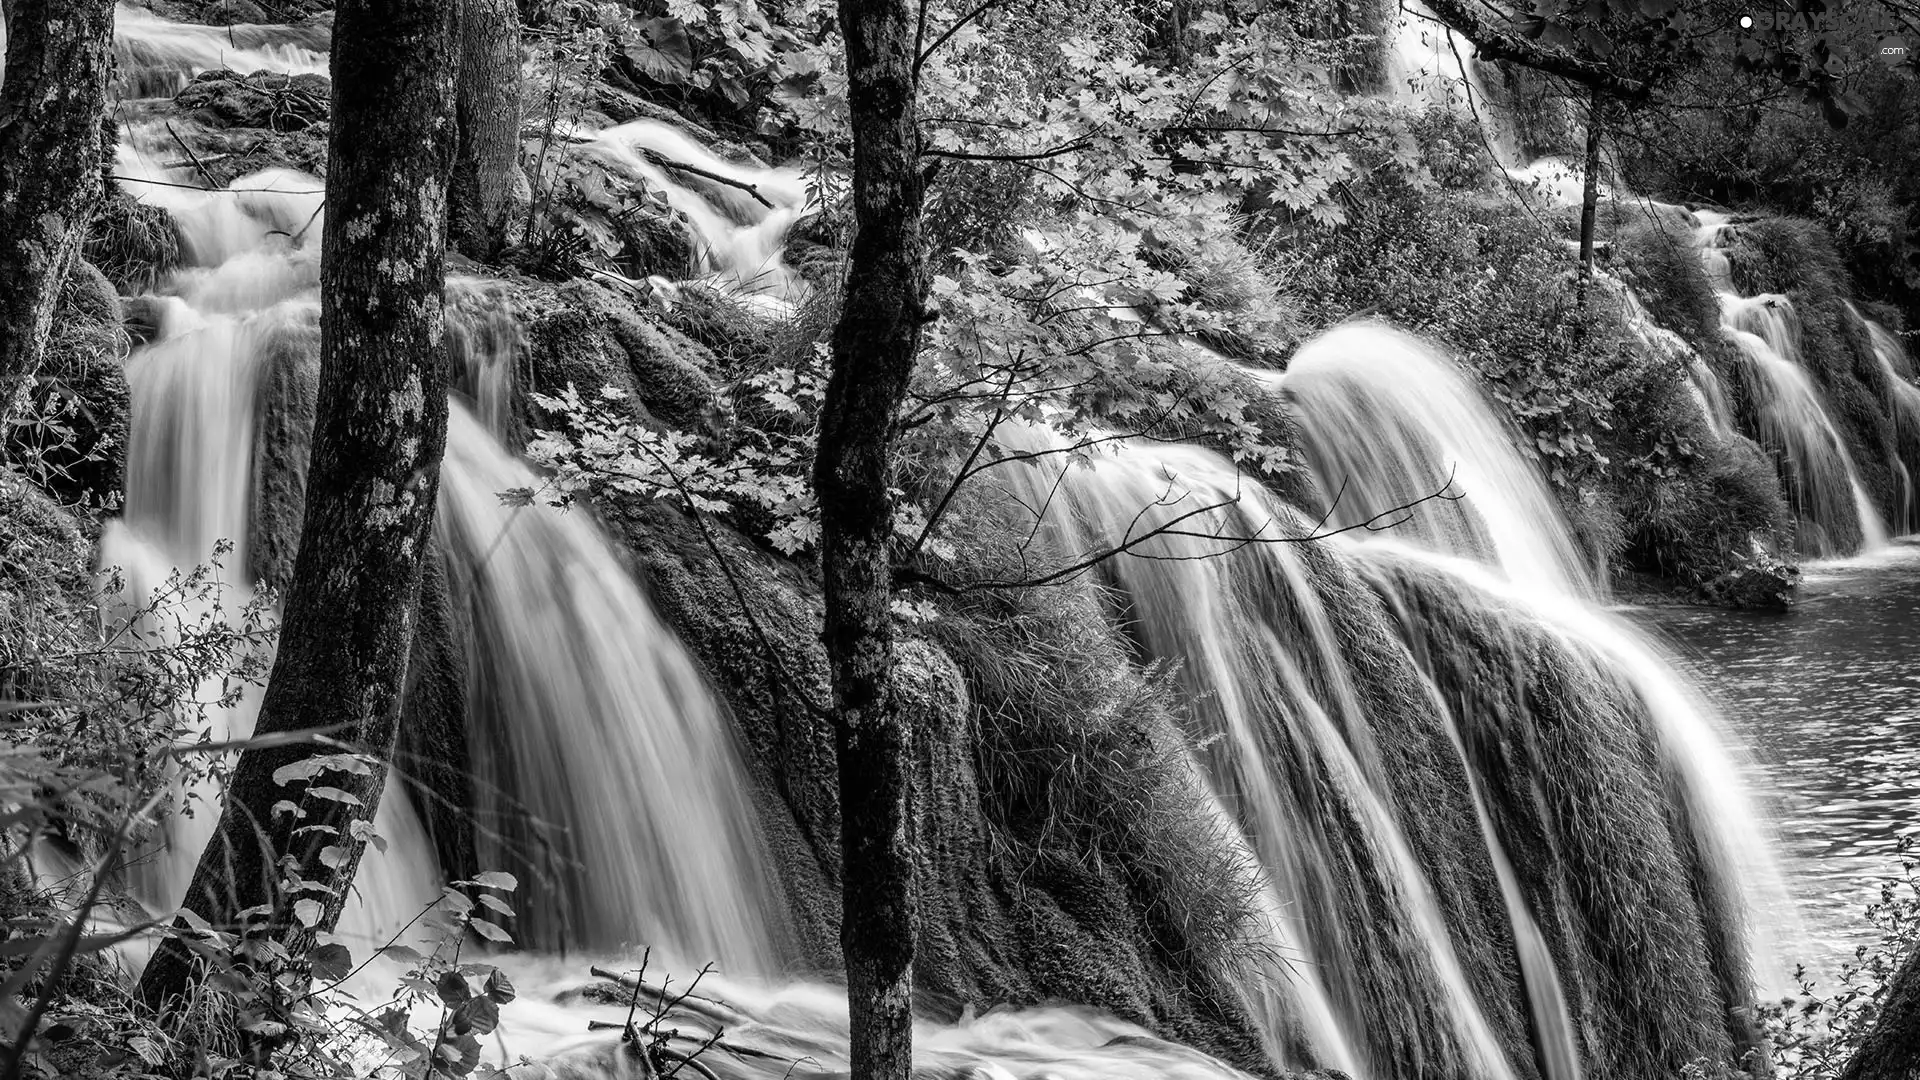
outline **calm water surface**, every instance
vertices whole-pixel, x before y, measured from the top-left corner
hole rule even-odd
[[[1641,609],[1633,617],[1665,632],[1722,706],[1734,730],[1757,760],[1755,786],[1777,818],[1790,885],[1803,907],[1806,956],[1784,958],[1825,967],[1875,936],[1861,914],[1877,893],[1876,879],[1898,870],[1894,850],[1900,835],[1920,833],[1920,545],[1908,538],[1881,555],[1807,568],[1800,606],[1784,616],[1687,609]]]

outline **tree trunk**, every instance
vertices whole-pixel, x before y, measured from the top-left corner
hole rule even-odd
[[[1595,233],[1601,161],[1601,144],[1604,122],[1605,97],[1602,91],[1594,90],[1591,99],[1584,168],[1584,181],[1580,231],[1580,279],[1584,283],[1593,277],[1595,258]]]
[[[912,738],[893,693],[892,567],[889,549],[894,518],[888,480],[900,413],[925,322],[929,281],[921,231],[922,193],[914,96],[912,31],[907,0],[839,0],[839,16],[848,56],[849,104],[854,146],[853,202],[857,232],[850,252],[843,309],[832,338],[832,371],[824,400],[814,481],[821,508],[826,645],[833,680],[843,856],[841,944],[848,982],[852,1076],[857,1080],[907,1080],[911,1071],[911,1023],[916,885],[907,834]]]
[[[337,920],[365,844],[352,827],[375,813],[394,740],[424,565],[432,553],[431,529],[447,422],[447,377],[442,315],[447,187],[454,149],[452,16],[443,0],[342,0],[337,7],[332,58],[333,114],[322,260],[321,379],[300,543],[286,599],[279,647],[256,727],[257,736],[321,729],[379,759],[372,772],[328,771],[308,785],[275,783],[274,771],[325,751],[311,744],[280,745],[241,753],[218,829],[199,862],[185,905],[215,926],[232,926],[239,913],[263,904],[271,910],[270,932],[297,956]],[[141,994],[157,1005],[184,989],[189,958],[177,942],[169,942],[145,972]],[[287,858],[301,877],[329,889],[289,895],[282,886]],[[358,803],[302,794],[315,784],[342,790]],[[304,818],[272,811],[282,799],[299,803]],[[295,903],[306,898],[322,902],[318,912]]]
[[[8,4],[4,88],[0,90],[0,420],[4,420],[22,380],[31,379],[41,368],[61,287],[78,256],[94,211],[102,197],[102,119],[112,64],[113,0],[13,0]]]
[[[519,9],[515,0],[459,0],[459,72],[457,96],[459,143],[451,190],[450,225],[456,249],[476,260],[489,261],[522,239],[531,200],[530,187],[520,164],[522,112]]]
[[[1920,948],[1915,948],[1908,956],[1889,986],[1874,1025],[1840,1074],[1838,1080],[1911,1080],[1920,1074]]]

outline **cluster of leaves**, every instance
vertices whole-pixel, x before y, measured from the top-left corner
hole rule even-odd
[[[570,431],[538,430],[526,449],[527,458],[547,469],[551,477],[541,489],[507,492],[509,502],[523,505],[537,498],[563,508],[579,496],[599,490],[646,499],[665,498],[696,514],[739,514],[751,508],[772,519],[765,538],[778,550],[791,556],[809,547],[818,537],[817,507],[808,480],[813,448],[812,424],[825,383],[819,368],[805,371],[783,368],[755,375],[742,384],[780,414],[806,419],[796,433],[750,428],[723,460],[710,454],[700,436],[641,423],[619,406],[625,391],[605,386],[590,400],[571,384],[557,396],[534,395],[535,402],[550,414],[564,419]]]
[[[1802,966],[1796,970],[1797,993],[1777,1002],[1761,1002],[1756,1010],[1767,1040],[1775,1076],[1785,1080],[1825,1080],[1838,1075],[1875,1022],[1888,987],[1903,961],[1920,942],[1920,868],[1911,837],[1902,837],[1897,852],[1898,872],[1881,880],[1877,898],[1866,909],[1867,920],[1879,936],[1875,942],[1857,946],[1852,958],[1842,963],[1832,988],[1827,990]]]
[[[504,945],[512,937],[496,920],[514,915],[502,894],[518,888],[512,875],[491,871],[450,884],[388,942],[357,963],[347,945],[329,940],[297,953],[274,928],[282,916],[271,904],[240,912],[237,928],[215,928],[186,911],[179,913],[185,925],[169,928],[205,966],[206,977],[191,984],[194,997],[179,1013],[200,1020],[177,1033],[183,1045],[198,1043],[203,1047],[196,1074],[214,1078],[266,1070],[285,1076],[332,1080],[363,1077],[376,1069],[413,1080],[447,1080],[506,1071],[481,1068],[481,1038],[497,1028],[501,1007],[517,995],[511,979],[495,965],[462,958],[476,937]],[[353,980],[377,960],[405,966],[392,992],[365,1001]],[[295,872],[281,883],[301,923],[319,917],[309,887]],[[398,939],[417,927],[434,943],[424,952]],[[238,1036],[224,1039],[211,1026],[223,1025]],[[333,760],[329,768],[352,768],[346,760]]]
[[[223,773],[225,745],[213,740],[210,721],[264,681],[277,631],[270,596],[255,593],[235,602],[221,571],[230,546],[217,546],[211,564],[172,574],[144,597],[133,597],[116,570],[101,591],[9,539],[4,556],[24,576],[0,575],[8,616],[0,626],[0,785],[8,809],[0,847],[7,939],[0,949],[8,978],[0,994],[0,1029],[12,1061],[54,1076],[69,1044],[105,1047],[94,1067],[103,1075],[151,1072],[172,1045],[131,1001],[103,956],[110,948],[153,927],[140,912],[107,913],[128,920],[127,930],[102,933],[88,924],[114,903],[104,887],[137,861],[136,851],[161,810],[191,816],[206,783]],[[32,517],[31,507],[9,506],[15,529]]]

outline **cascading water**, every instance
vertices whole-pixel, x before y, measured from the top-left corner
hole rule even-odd
[[[548,508],[502,506],[500,492],[539,487],[540,480],[455,403],[443,471],[439,526],[455,580],[456,608],[472,613],[473,631],[469,702],[473,762],[479,866],[515,870],[539,897],[516,923],[523,945],[604,948],[658,942],[658,960],[687,970],[711,959],[732,973],[772,972],[780,965],[774,942],[783,917],[764,883],[773,880],[755,825],[756,818],[724,717],[691,659],[662,626],[605,539],[582,513],[559,514]]]
[[[779,971],[783,920],[726,720],[688,655],[654,615],[605,538],[585,515],[502,505],[500,493],[540,483],[488,430],[506,422],[515,331],[482,282],[451,283],[450,334],[481,418],[454,401],[438,513],[452,604],[463,616],[474,711],[469,751],[482,834],[475,857],[516,866],[530,895],[524,933],[533,944],[607,949],[649,943],[658,961],[688,969],[718,959],[732,974],[709,982],[748,1012],[727,1017],[728,1036],[791,1055],[786,1060],[710,1057],[706,1064],[728,1080],[786,1077],[802,1057],[824,1068],[846,1068],[844,991],[798,983],[771,991],[744,977]],[[273,412],[283,378],[309,378],[316,342],[320,180],[285,170],[243,178],[224,191],[193,191],[191,177],[161,164],[156,130],[137,126],[120,153],[133,194],[172,213],[190,263],[145,303],[157,312],[155,339],[128,359],[134,398],[126,513],[102,541],[102,566],[124,566],[134,595],[230,541],[229,577],[245,580],[261,487],[258,418]],[[1124,1022],[1080,1010],[1042,1009],[925,1026],[917,1039],[926,1065],[998,1078],[1244,1080],[1246,1074]],[[388,850],[368,853],[338,935],[363,949],[381,943],[439,893],[441,874],[406,789],[391,782],[375,826]],[[551,1056],[588,1072],[621,1068],[618,1036],[586,1029],[594,1017],[617,1029],[627,1010],[578,998],[582,961],[568,961],[566,978],[532,955],[510,959],[524,996],[507,1007],[501,1030],[516,1052]],[[782,222],[724,209],[655,175],[708,245],[708,268],[734,286],[772,278],[771,299],[782,302],[794,286],[778,259]],[[174,28],[142,13],[129,17],[121,50],[146,58],[136,86],[173,87],[208,59],[202,28]],[[166,848],[147,861],[142,890],[158,909],[176,903],[213,821],[213,806],[170,820]],[[272,28],[252,28],[261,46],[248,65],[314,67],[319,61],[277,41]],[[749,181],[793,207],[806,195],[790,174],[766,170]],[[214,739],[245,735],[256,702],[214,714]],[[619,138],[657,147],[666,136],[629,129]]]
[[[116,48],[120,86],[127,98],[148,98],[172,95],[200,72],[222,69],[245,73],[263,70],[287,74],[326,74],[330,24],[318,23],[304,27],[249,25],[215,26],[170,22],[143,8],[123,4],[116,6]]]
[[[1920,387],[1913,383],[1914,371],[1911,359],[1896,335],[1885,326],[1867,317],[1849,302],[1848,311],[1868,329],[1874,356],[1889,384],[1897,435],[1900,442],[1891,461],[1901,481],[1902,491],[1899,525],[1902,531],[1920,530],[1920,501],[1916,501],[1915,484],[1908,463],[1902,456],[1906,447],[1920,447]]]
[[[1689,390],[1710,430],[1716,435],[1724,437],[1733,433],[1733,414],[1725,389],[1717,373],[1680,335],[1658,324],[1647,310],[1638,292],[1629,285],[1612,276],[1597,272],[1596,279],[1616,285],[1625,304],[1629,327],[1644,345],[1655,352],[1684,358],[1687,366]]]
[[[689,660],[659,624],[604,540],[585,517],[501,507],[499,492],[538,483],[456,404],[438,513],[477,653],[471,666],[496,710],[475,743],[493,739],[492,753],[475,752],[485,841],[477,853],[562,896],[548,908],[560,929],[529,928],[535,940],[606,947],[647,940],[685,947],[689,964],[714,958],[741,972],[777,968],[778,916],[764,906],[766,877],[738,763],[716,706]],[[232,542],[229,576],[245,578],[257,494],[255,417],[269,408],[265,369],[276,357],[311,358],[317,345],[320,180],[283,169],[245,177],[224,191],[193,191],[190,176],[153,162],[157,132],[136,127],[120,154],[133,194],[170,212],[191,263],[161,290],[158,338],[128,360],[135,407],[125,515],[103,542],[102,565],[123,567],[134,597],[143,595],[174,569],[206,561],[218,540]],[[363,916],[349,919],[342,936],[371,939],[402,924],[440,891],[434,857],[408,798],[394,788],[380,808],[389,851],[359,874]],[[148,896],[162,908],[177,902],[212,823],[205,809],[193,819],[174,819],[169,853],[147,872]],[[156,43],[200,42],[204,28],[177,28],[142,14],[129,19],[130,35],[155,69],[202,62],[194,51],[168,52]],[[218,738],[243,736],[253,723],[250,703],[216,717]],[[314,62],[296,50],[271,45],[271,28],[257,28],[260,61]],[[640,810],[632,821],[605,812],[623,802]]]
[[[1251,840],[1287,920],[1274,948],[1299,960],[1276,991],[1293,1010],[1330,1010],[1336,1032],[1295,1061],[1373,1076],[1560,1077],[1679,1068],[1653,1037],[1620,1028],[1623,984],[1640,963],[1675,972],[1696,997],[1660,1023],[1685,1027],[1702,1054],[1725,1042],[1718,1012],[1747,1000],[1746,889],[1772,879],[1765,848],[1707,714],[1655,651],[1577,594],[1578,574],[1550,585],[1522,558],[1523,583],[1504,581],[1502,550],[1485,542],[1486,526],[1407,532],[1412,543],[1286,543],[1309,532],[1318,513],[1300,514],[1249,487],[1226,460],[1200,448],[1128,445],[1082,468],[1042,465],[1009,482],[1026,507],[1054,506],[1041,531],[1069,557],[1207,505],[1231,504],[1218,516],[1226,541],[1162,535],[1104,569],[1145,652],[1179,662],[1207,772]],[[1439,404],[1367,378],[1330,378],[1343,357],[1366,369],[1365,342],[1395,357],[1408,346],[1396,334],[1350,327],[1299,377],[1312,385],[1293,400],[1302,422],[1330,446],[1310,456],[1356,472],[1319,476],[1329,490],[1429,491],[1437,464],[1416,454],[1453,434],[1423,427],[1478,400],[1462,383],[1467,400]],[[1496,475],[1526,475],[1512,443],[1490,439],[1478,448]],[[1418,440],[1405,456],[1369,452],[1383,433]],[[1509,740],[1548,741],[1517,764],[1494,748]],[[1486,685],[1513,684],[1493,714],[1504,734],[1491,736]],[[1452,641],[1434,627],[1470,621],[1486,639]],[[1505,998],[1497,971],[1514,969],[1523,998]],[[1553,514],[1512,527],[1551,533]],[[1666,929],[1648,940],[1634,920],[1657,919]],[[1587,894],[1600,879],[1614,892],[1600,905]],[[1645,802],[1608,799],[1613,787],[1634,790]],[[1528,690],[1547,664],[1550,686]],[[1606,779],[1571,780],[1596,766]],[[1487,672],[1462,682],[1460,667]]]
[[[1301,1065],[1341,1068],[1357,1077],[1576,1080],[1586,1074],[1671,1075],[1740,1041],[1718,1018],[1747,999],[1742,887],[1766,879],[1763,852],[1707,719],[1655,652],[1588,605],[1597,589],[1542,482],[1469,383],[1426,345],[1380,327],[1351,326],[1306,346],[1284,380],[1323,490],[1347,489],[1336,522],[1427,496],[1454,474],[1463,500],[1419,505],[1394,542],[1271,543],[1310,528],[1309,518],[1246,483],[1222,457],[1194,447],[1129,445],[1053,476],[1048,458],[1021,470],[1019,483],[1063,484],[1050,542],[1084,551],[1126,531],[1176,477],[1198,500],[1238,499],[1222,520],[1262,541],[1227,553],[1185,536],[1105,567],[1145,652],[1178,661],[1195,723],[1196,764],[1268,873],[1263,907],[1281,965],[1256,970],[1268,1039]],[[480,282],[451,284],[452,331],[474,404],[455,403],[439,510],[450,601],[469,663],[475,801],[494,837],[475,856],[516,866],[529,883],[528,938],[556,948],[654,943],[684,966],[720,957],[736,976],[778,975],[783,921],[724,714],[589,518],[501,504],[498,493],[539,483],[495,438],[511,416],[512,317]],[[126,515],[104,542],[103,560],[148,583],[228,537],[248,566],[262,403],[280,363],[313,355],[319,181],[286,173],[246,178],[224,193],[135,184],[133,193],[172,212],[193,263],[165,286],[157,337],[128,363],[136,399]],[[588,136],[588,153],[663,192],[706,244],[703,269],[737,291],[792,297],[779,239],[807,198],[796,174],[729,165],[666,127],[641,123]],[[1239,1079],[1244,1073],[1111,1018],[1058,1007],[923,1025],[916,1038],[923,1067],[976,1077]],[[772,1079],[802,1056],[845,1070],[845,995],[828,987],[722,980],[727,1001],[693,1024],[787,1059],[710,1058],[720,1077]],[[539,956],[513,960],[524,992],[502,1021],[516,1053],[576,1055],[580,1071],[607,1069],[618,1035],[584,1030],[589,1017],[620,1022],[625,1010],[593,1005]],[[389,854],[362,867],[358,936],[371,939],[438,889],[431,845],[398,789],[383,802]],[[135,85],[174,87],[197,66],[318,67],[308,40],[249,28],[244,64],[207,56],[200,30],[178,28],[131,16],[122,52],[147,58]],[[151,131],[131,132],[121,175],[184,184]],[[155,894],[175,897],[197,844],[179,832]],[[754,187],[774,209],[739,188],[674,173],[662,156]],[[222,721],[245,731],[245,708]]]
[[[776,312],[783,311],[799,281],[782,257],[785,234],[804,212],[810,197],[809,187],[798,170],[743,167],[721,158],[679,130],[659,121],[637,120],[592,134],[583,147],[588,156],[645,188],[665,193],[671,208],[684,217],[697,239],[700,271],[734,297]]]
[[[1727,246],[1730,220],[1722,213],[1696,210],[1703,263],[1721,302],[1723,331],[1745,361],[1760,443],[1782,460],[1791,504],[1803,523],[1801,546],[1815,554],[1829,556],[1884,547],[1888,534],[1858,475],[1850,453],[1829,416],[1821,394],[1800,361],[1800,329],[1791,299],[1781,293],[1742,297],[1733,282]]]
[[[1358,526],[1395,507],[1413,507],[1394,528],[1439,551],[1472,555],[1499,565],[1512,580],[1559,593],[1594,595],[1598,591],[1563,520],[1559,506],[1535,469],[1515,454],[1513,431],[1498,419],[1464,373],[1428,343],[1381,323],[1360,323],[1341,326],[1306,343],[1293,357],[1285,374],[1253,373],[1291,398],[1307,458],[1331,506],[1331,525]]]

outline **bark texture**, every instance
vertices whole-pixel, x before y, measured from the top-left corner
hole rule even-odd
[[[1579,253],[1580,273],[1583,281],[1591,278],[1594,270],[1597,205],[1601,164],[1601,146],[1604,128],[1606,101],[1603,93],[1596,89],[1591,96],[1584,162],[1583,192],[1579,238]]]
[[[848,262],[844,308],[833,334],[833,363],[822,414],[814,480],[821,507],[826,646],[833,681],[843,860],[841,946],[848,983],[854,1080],[907,1080],[911,1072],[911,1019],[916,887],[909,831],[913,736],[894,687],[895,647],[891,613],[893,504],[887,492],[899,407],[904,400],[926,316],[928,280],[921,226],[923,196],[914,97],[914,44],[907,0],[839,0],[839,16],[848,56],[849,103],[854,145],[853,203],[857,231]]]
[[[520,164],[522,110],[521,89],[520,14],[515,0],[459,0],[459,73],[457,91],[459,146],[452,183],[450,224],[456,249],[474,259],[488,262],[522,239],[531,198],[529,184]]]
[[[1920,1074],[1920,948],[1908,956],[1888,988],[1880,1013],[1872,1029],[1840,1074],[1838,1080],[1911,1080]]]
[[[112,64],[113,0],[12,0],[5,6],[7,25],[4,87],[0,89],[0,420],[4,418],[20,382],[39,373],[61,288],[82,247],[92,215],[102,199],[103,116]]]
[[[185,905],[216,926],[233,925],[239,912],[264,904],[272,910],[271,931],[298,956],[337,919],[365,845],[352,826],[374,815],[394,743],[425,560],[432,557],[431,530],[447,423],[447,379],[442,316],[447,185],[455,143],[453,18],[444,0],[344,0],[336,6],[328,207],[323,240],[320,386],[300,543],[287,593],[280,644],[256,727],[257,735],[323,730],[381,760],[370,773],[325,771],[309,785],[275,783],[275,771],[327,750],[308,743],[247,750],[237,764],[217,832],[201,856]],[[168,943],[143,975],[142,994],[157,1005],[180,991],[188,975],[188,956],[177,943]],[[287,895],[280,885],[289,858],[302,878],[332,890]],[[319,785],[340,789],[358,803],[304,794]],[[271,811],[281,799],[298,803],[305,817]],[[296,908],[301,899],[322,900],[320,912]]]

